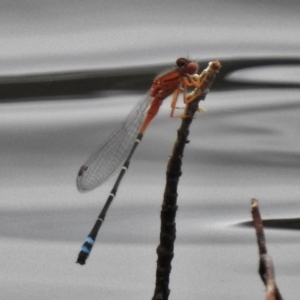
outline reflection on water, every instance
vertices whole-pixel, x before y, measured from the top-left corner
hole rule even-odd
[[[108,70],[85,72],[76,72],[61,74],[44,74],[31,76],[7,77],[0,78],[0,87],[1,91],[0,98],[1,102],[13,101],[43,100],[43,98],[49,99],[52,97],[82,97],[93,96],[93,94],[109,90],[145,91],[150,87],[153,80],[158,73],[169,68],[167,65],[156,66],[132,69]],[[281,89],[284,88],[300,88],[300,82],[295,82],[295,78],[289,82],[284,77],[282,82],[265,79],[262,81],[232,77],[230,75],[241,70],[251,70],[258,67],[257,72],[261,72],[262,67],[280,66],[286,68],[286,72],[289,72],[289,67],[300,66],[300,59],[296,58],[254,58],[252,59],[222,59],[222,68],[220,73],[214,83],[213,91],[267,88]],[[199,61],[200,66],[206,67],[208,61]]]
[[[296,230],[300,230],[300,218],[291,218],[289,219],[272,219],[264,220],[263,222],[264,228],[284,229]],[[253,229],[253,222],[251,221],[247,222],[242,222],[238,225],[243,226],[252,227]]]

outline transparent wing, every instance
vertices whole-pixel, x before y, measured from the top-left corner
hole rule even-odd
[[[99,148],[97,152],[90,156],[89,158],[81,168],[78,173],[77,179],[76,181],[78,190],[82,192],[92,190],[99,186],[116,171],[117,168],[123,163],[130,152],[145,116],[145,113],[151,102],[151,97],[147,96],[139,101],[132,110],[126,119],[109,137]]]

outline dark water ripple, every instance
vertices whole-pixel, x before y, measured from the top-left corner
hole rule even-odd
[[[47,74],[20,76],[0,77],[0,87],[1,91],[0,98],[0,102],[19,101],[29,101],[50,99],[56,97],[63,97],[67,98],[72,97],[92,97],[96,94],[109,90],[144,91],[148,90],[155,76],[160,72],[171,67],[167,65],[161,65],[159,66],[109,70],[70,72],[72,73]],[[241,70],[258,67],[281,66],[291,66],[300,65],[300,58],[243,58],[241,59],[221,59],[222,67],[221,72],[216,79],[213,87],[214,91],[268,88],[280,89],[285,88],[300,88],[300,83],[288,82],[269,82],[264,80],[264,82],[244,80],[229,80],[228,77],[231,73]],[[201,67],[206,66],[209,60],[204,61],[198,61]]]
[[[300,218],[289,218],[285,219],[271,219],[263,220],[263,224],[265,228],[276,229],[281,229],[296,230],[300,230]],[[252,228],[254,227],[253,222],[254,221],[249,221],[247,222],[243,222],[236,225],[241,226],[250,227]]]

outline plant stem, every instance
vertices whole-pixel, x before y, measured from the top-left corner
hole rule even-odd
[[[217,61],[210,62],[208,68],[203,71],[200,76],[198,74],[199,86],[188,97],[193,100],[186,106],[182,123],[177,134],[177,139],[174,145],[173,151],[168,163],[166,175],[166,183],[161,213],[161,224],[160,243],[157,249],[158,258],[157,260],[156,283],[154,294],[152,300],[167,300],[170,293],[169,284],[169,280],[171,269],[171,264],[174,254],[174,242],[176,238],[176,225],[175,220],[177,208],[177,190],[179,179],[182,173],[181,171],[182,159],[185,146],[188,142],[189,128],[193,120],[195,114],[198,110],[198,105],[200,100],[204,100],[215,77],[221,67],[220,63]]]

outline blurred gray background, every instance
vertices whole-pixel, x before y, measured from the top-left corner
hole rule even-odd
[[[181,120],[169,118],[170,99],[166,99],[158,115],[152,123],[136,153],[98,237],[91,256],[84,267],[75,264],[78,252],[108,195],[115,177],[93,192],[81,194],[76,190],[75,179],[79,168],[116,126],[120,124],[137,101],[146,95],[156,74],[174,65],[178,56],[199,60],[203,69],[210,60],[219,59],[224,67],[212,90],[201,105],[208,111],[194,120],[185,154],[178,199],[177,234],[170,287],[170,299],[264,299],[264,287],[258,275],[258,253],[254,229],[240,224],[250,220],[250,198],[258,197],[263,218],[282,221],[280,226],[274,221],[266,232],[268,250],[275,263],[277,283],[285,299],[296,300],[300,295],[299,276],[299,222],[290,225],[291,219],[299,217],[300,128],[299,63],[299,1],[293,1],[121,1],[64,1],[26,0],[18,1],[0,0],[0,130],[1,188],[0,215],[1,256],[0,289],[4,299],[150,299],[154,291],[156,256],[160,228],[159,215],[164,187],[166,164]]]

